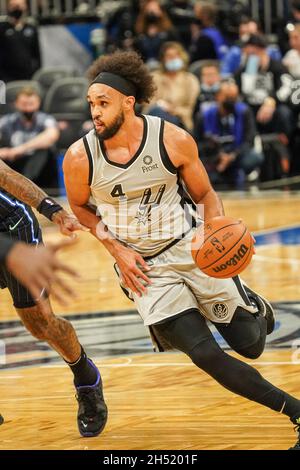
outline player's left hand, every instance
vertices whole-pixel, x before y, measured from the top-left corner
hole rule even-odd
[[[64,235],[74,238],[77,236],[74,232],[80,230],[85,232],[89,232],[91,230],[90,229],[82,225],[78,220],[73,214],[70,214],[64,210],[61,210],[55,213],[54,213],[52,217],[52,221],[59,226],[60,230],[60,232]]]

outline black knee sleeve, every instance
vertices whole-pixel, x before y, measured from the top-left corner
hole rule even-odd
[[[215,323],[215,326],[219,332],[232,349],[244,357],[254,359],[259,357],[262,353],[264,349],[267,331],[267,324],[266,319],[262,316],[253,314],[242,307],[238,307],[235,312],[230,324],[219,324]]]
[[[265,344],[265,339],[266,338],[260,337],[254,344],[250,345],[245,348],[240,349],[236,348],[235,351],[242,356],[246,358],[252,359],[256,359],[261,356],[264,350]]]

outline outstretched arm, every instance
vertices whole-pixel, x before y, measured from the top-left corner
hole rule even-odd
[[[40,208],[47,206],[47,200],[51,201],[50,209],[53,208],[48,217],[50,220],[59,226],[62,233],[70,236],[76,230],[86,230],[86,228],[82,226],[74,216],[69,214],[55,201],[50,198],[44,191],[31,181],[8,166],[0,159],[0,187],[2,188],[21,201],[38,210],[46,216],[48,216]]]
[[[13,170],[0,159],[0,187],[8,192],[18,199],[32,207],[34,207],[36,210],[41,203],[43,199],[47,197],[46,193],[36,185],[25,177]]]

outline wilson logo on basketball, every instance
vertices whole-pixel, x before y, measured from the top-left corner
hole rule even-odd
[[[217,273],[225,270],[232,266],[236,266],[245,256],[248,252],[250,248],[243,244],[239,247],[239,248],[237,252],[231,258],[226,261],[226,263],[223,263],[215,267],[213,267],[213,271]]]
[[[226,216],[218,216],[212,218],[196,230],[192,240],[191,252],[196,264],[206,275],[217,278],[229,278],[237,275],[245,269],[250,263],[254,250],[253,248],[254,240],[251,234],[243,222]]]

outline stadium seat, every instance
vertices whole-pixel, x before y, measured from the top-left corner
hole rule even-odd
[[[61,114],[65,115],[68,114],[73,119],[82,117],[87,115],[88,105],[86,100],[86,96],[88,85],[88,80],[80,77],[69,77],[67,78],[63,78],[55,81],[48,91],[46,95],[43,108],[45,112],[54,115]]]
[[[22,88],[26,87],[30,87],[35,89],[43,100],[43,93],[39,83],[33,80],[21,80],[19,81],[13,81],[6,84],[6,104],[0,106],[0,116],[14,111],[14,104],[17,94]]]
[[[34,80],[38,82],[43,90],[44,95],[56,81],[63,78],[73,77],[76,76],[76,72],[73,69],[64,67],[49,67],[45,68],[42,68],[36,71],[32,78]]]

